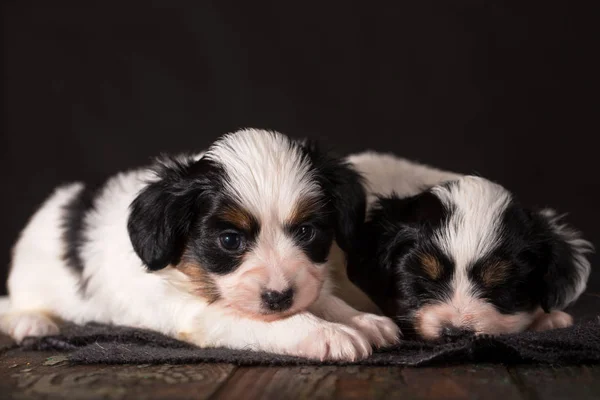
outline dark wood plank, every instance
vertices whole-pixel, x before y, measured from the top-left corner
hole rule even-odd
[[[543,400],[566,399],[575,399],[579,400],[590,399],[600,399],[600,366],[575,366],[555,368],[547,366],[521,366],[509,369],[515,381],[527,399]]]
[[[412,392],[405,382],[402,373],[403,369],[399,367],[346,367],[338,374],[337,379],[335,397],[341,399],[383,399],[398,398],[409,400],[418,398]]]
[[[290,367],[286,368],[268,367],[242,367],[237,369],[225,385],[221,387],[211,399],[243,399],[247,400],[256,399],[293,399],[297,398],[326,399],[331,398],[335,391],[335,377],[338,367]]]
[[[484,399],[488,400],[499,399],[519,399],[523,398],[518,388],[514,383],[507,369],[500,365],[477,364],[461,366],[432,368],[404,369],[403,376],[408,388],[416,398],[423,399]]]
[[[345,399],[386,399],[391,398],[414,399],[517,399],[522,398],[518,389],[513,383],[505,367],[484,365],[475,367],[433,368],[404,369],[396,367],[320,367],[302,368],[298,367],[284,368],[240,368],[235,372],[227,383],[216,394],[213,399],[243,398],[248,399],[303,399],[307,398],[326,399],[334,398]]]
[[[10,350],[0,358],[0,392],[3,398],[26,398],[63,399],[67,393],[70,399],[123,399],[127,398],[144,399],[163,399],[167,398],[188,399],[207,399],[223,384],[235,369],[233,365],[221,364],[177,365],[117,365],[113,366],[101,365],[70,365],[65,360],[64,355],[44,352],[25,352],[18,350]]]
[[[323,367],[285,367],[281,368],[269,367],[240,368],[234,373],[229,381],[211,399],[224,399],[243,398],[248,400],[259,399],[365,399],[393,398],[400,395],[404,399],[412,399],[401,378],[401,369],[394,367],[339,367],[325,366]]]

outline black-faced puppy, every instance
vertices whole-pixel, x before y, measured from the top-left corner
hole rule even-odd
[[[94,190],[78,183],[60,187],[36,212],[16,243],[9,281],[10,305],[0,320],[0,327],[19,342],[25,337],[58,333],[53,317],[82,324],[91,321],[151,329],[205,347],[221,346],[240,349],[253,349],[321,359],[355,360],[370,355],[372,345],[383,346],[397,341],[399,330],[390,319],[357,311],[332,294],[331,274],[344,260],[343,252],[356,248],[356,232],[364,220],[365,196],[359,175],[344,161],[318,151],[315,147],[296,142],[279,133],[256,130],[245,130],[223,136],[203,154],[161,158],[151,167],[118,174]]]
[[[349,273],[352,280],[370,295],[387,314],[396,318],[405,332],[414,332],[426,339],[453,339],[473,334],[496,334],[516,332],[528,329],[541,330],[572,325],[572,318],[561,310],[576,300],[585,289],[590,272],[590,264],[586,256],[593,248],[577,231],[565,224],[552,209],[532,210],[523,207],[507,189],[486,179],[445,172],[388,155],[369,152],[349,157],[349,161],[365,176],[370,193],[368,221],[363,233],[363,253],[360,263],[351,264]]]

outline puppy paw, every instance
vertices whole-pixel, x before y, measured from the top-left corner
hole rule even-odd
[[[0,323],[2,331],[6,332],[10,336],[19,344],[27,337],[39,337],[55,335],[59,333],[59,328],[51,319],[42,313],[29,312],[27,313],[19,313],[9,314],[2,316]]]
[[[358,331],[350,327],[335,323],[324,323],[308,333],[305,337],[290,354],[320,360],[356,361],[367,357],[372,353],[372,349],[367,338]]]
[[[351,318],[351,325],[361,332],[369,341],[374,346],[381,348],[396,344],[400,341],[401,333],[399,327],[389,318],[372,314],[362,313]]]
[[[552,311],[549,313],[540,315],[534,322],[531,326],[529,330],[538,331],[543,331],[553,329],[569,327],[573,324],[573,318],[568,314],[564,312],[560,311]]]

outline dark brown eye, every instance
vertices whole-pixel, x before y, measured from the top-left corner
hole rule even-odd
[[[297,233],[297,237],[301,242],[306,243],[310,242],[314,237],[315,235],[315,230],[312,226],[308,225],[303,225],[298,228]]]
[[[226,232],[221,234],[219,238],[221,245],[225,250],[232,251],[236,251],[241,249],[243,242],[243,237],[241,234],[234,232]]]

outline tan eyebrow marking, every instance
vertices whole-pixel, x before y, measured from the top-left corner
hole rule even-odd
[[[319,209],[319,200],[312,198],[306,198],[298,201],[293,210],[289,219],[285,224],[292,226],[298,225],[304,222],[317,212]]]
[[[501,283],[505,281],[508,276],[509,272],[510,264],[506,261],[500,260],[496,260],[491,262],[484,265],[481,273],[481,278],[485,286],[494,286]]]
[[[219,216],[221,218],[225,221],[230,223],[237,227],[242,229],[248,231],[252,230],[256,223],[256,219],[249,212],[244,209],[240,207],[234,206],[227,206],[220,211]]]
[[[420,257],[421,265],[424,271],[431,279],[436,280],[440,278],[442,274],[443,270],[442,266],[439,260],[434,256],[430,254],[421,254]]]

